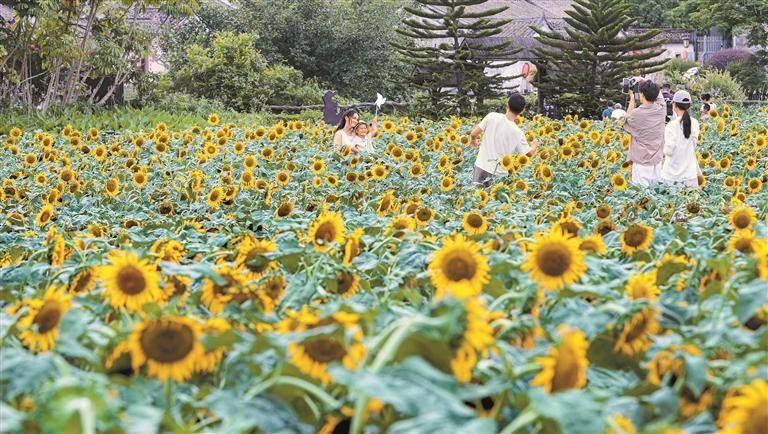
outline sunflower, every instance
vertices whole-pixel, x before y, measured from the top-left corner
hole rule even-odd
[[[450,176],[446,176],[442,178],[440,186],[441,190],[446,191],[450,191],[452,188],[455,182],[454,178]]]
[[[204,350],[203,354],[199,355],[196,361],[194,370],[197,372],[212,372],[223,357],[227,349],[225,345],[211,350]],[[228,321],[222,318],[212,317],[204,322],[201,327],[202,334],[218,334],[226,332],[232,328]]]
[[[54,214],[54,209],[52,205],[48,204],[49,205],[44,205],[38,213],[36,217],[36,225],[41,227],[45,225],[53,218]]]
[[[286,317],[281,324],[277,325],[278,330],[287,328],[291,331],[306,331],[320,327],[327,328],[334,326],[332,330],[322,333],[315,333],[301,340],[289,343],[287,349],[288,356],[292,364],[303,373],[326,384],[330,383],[334,379],[327,371],[328,365],[332,363],[340,363],[349,370],[355,370],[363,359],[367,350],[362,343],[363,334],[357,323],[358,315],[344,312],[337,312],[327,318],[319,318],[306,309],[296,313],[286,313]]]
[[[54,266],[61,266],[67,258],[70,255],[71,251],[67,249],[66,244],[62,235],[58,234],[52,238],[51,245],[50,253],[49,254],[50,264]]]
[[[577,237],[578,233],[581,228],[581,224],[573,218],[569,216],[562,216],[559,220],[553,224],[560,228],[566,234],[570,236]]]
[[[513,185],[514,189],[523,193],[526,193],[528,190],[528,185],[524,180],[520,179],[518,181],[517,179]]]
[[[740,230],[736,230],[730,238],[728,242],[728,249],[730,252],[734,252],[738,251],[744,254],[752,254],[756,249],[756,245],[764,241],[755,237],[755,232],[750,229],[744,229]]]
[[[627,185],[627,182],[623,175],[619,174],[620,173],[616,173],[611,176],[611,177],[610,181],[611,185],[614,189],[618,191],[622,191],[626,189]]]
[[[293,212],[294,206],[290,201],[284,201],[279,205],[275,211],[274,215],[276,218],[280,218],[287,217]]]
[[[290,176],[288,172],[284,171],[281,170],[276,173],[275,177],[275,181],[277,185],[284,186],[288,184],[290,180]]]
[[[601,255],[605,253],[606,249],[602,236],[598,233],[599,234],[593,234],[581,239],[579,246],[580,250],[586,253],[588,252],[597,254]]]
[[[485,306],[484,302],[481,298],[471,297],[463,300],[463,311],[462,318],[463,332],[460,340],[453,350],[453,355],[449,365],[457,380],[462,383],[468,383],[472,377],[472,370],[478,362],[478,352],[481,357],[487,357],[489,347],[494,343],[493,331],[490,325],[490,315]]]
[[[627,294],[631,300],[646,299],[652,301],[657,301],[660,290],[656,284],[656,271],[644,273],[632,274],[629,278],[625,287]]]
[[[334,243],[342,243],[344,239],[344,222],[341,214],[334,212],[330,212],[324,211],[310,224],[308,232],[308,237],[316,251],[323,252],[328,251]]]
[[[605,434],[635,434],[635,428],[631,420],[625,416],[618,414],[612,416],[609,425],[610,427],[607,429]],[[615,430],[614,427],[618,429],[618,431]]]
[[[626,321],[614,346],[614,351],[618,352],[627,356],[632,357],[645,351],[651,345],[651,335],[658,333],[660,330],[660,326],[656,318],[657,314],[656,309],[648,307],[636,312],[633,316]]]
[[[210,125],[212,126],[216,126],[219,124],[220,120],[220,118],[218,114],[217,113],[213,113],[209,115],[207,120]]]
[[[535,362],[541,366],[542,370],[531,382],[531,386],[539,386],[549,393],[554,393],[569,389],[581,389],[586,383],[586,370],[588,366],[586,355],[588,344],[582,331],[564,328],[560,331],[561,339],[558,345],[549,349],[546,357],[536,357]]]
[[[501,157],[499,164],[505,170],[510,171],[514,169],[516,160],[514,155],[510,154],[506,154]]]
[[[756,219],[754,210],[750,207],[746,206],[742,206],[734,209],[729,213],[728,218],[729,223],[734,229],[739,230],[747,229],[751,228],[752,224]]]
[[[346,298],[352,296],[358,291],[360,284],[360,277],[357,273],[346,271],[337,271],[335,275],[335,279],[333,280],[330,288],[328,288],[329,292]]]
[[[589,122],[586,120],[581,120],[578,125],[578,128],[582,130],[587,130],[585,129],[589,128]],[[570,120],[566,120],[566,122],[570,122]]]
[[[150,264],[147,260],[139,260],[132,252],[112,251],[109,255],[109,264],[98,268],[99,280],[103,282],[104,288],[103,296],[107,298],[110,305],[115,308],[123,307],[130,312],[136,312],[146,303],[159,300],[163,294],[158,285],[158,274],[155,266]]]
[[[546,182],[550,182],[553,178],[553,172],[551,168],[547,165],[543,164],[539,166],[539,175],[542,180]]]
[[[22,304],[28,308],[27,314],[18,320],[17,327],[20,331],[19,338],[23,344],[33,352],[47,352],[53,348],[59,333],[59,325],[63,316],[71,306],[71,296],[64,293],[64,287],[50,286],[41,299],[22,300]]]
[[[489,280],[488,275],[490,268],[485,257],[480,252],[480,246],[461,235],[457,235],[453,238],[449,237],[444,238],[443,245],[433,256],[429,264],[428,271],[432,283],[436,290],[436,297],[441,298],[446,291],[459,298],[465,298],[480,293],[483,287]]]
[[[402,240],[406,236],[407,232],[412,231],[416,228],[416,223],[414,219],[406,214],[404,214],[395,217],[389,222],[386,229],[386,233],[390,235],[395,238]]]
[[[379,216],[384,216],[389,212],[394,210],[395,206],[394,205],[394,190],[387,190],[380,200],[375,213]]]
[[[277,250],[277,246],[273,241],[267,240],[261,240],[247,235],[241,241],[237,249],[238,254],[235,263],[239,267],[245,266],[252,274],[251,278],[258,278],[268,271],[277,269],[277,262],[266,258],[265,254],[273,253]]]
[[[435,212],[429,206],[423,206],[418,208],[414,214],[416,221],[419,226],[423,226],[429,224],[433,220],[435,216]]]
[[[630,255],[636,252],[647,249],[651,244],[653,240],[653,229],[648,226],[641,224],[634,224],[625,230],[620,237],[621,249],[625,254]]]
[[[192,377],[201,358],[205,354],[203,346],[200,342],[201,330],[199,323],[192,318],[179,316],[167,316],[158,318],[146,320],[135,326],[128,340],[128,346],[134,371],[138,371],[145,363],[148,368],[147,374],[161,381],[172,379],[177,382],[182,382]]]
[[[317,175],[322,174],[326,167],[324,161],[320,159],[315,159],[317,160],[314,160],[311,166],[311,170],[313,174]]]
[[[285,277],[281,275],[274,275],[265,279],[261,284],[256,292],[256,294],[260,301],[264,312],[268,314],[273,312],[276,305],[284,295],[287,284]]]
[[[580,242],[578,238],[571,237],[558,227],[553,227],[548,233],[538,233],[534,235],[535,242],[531,245],[521,268],[529,273],[531,279],[537,282],[546,289],[557,289],[576,282],[586,270],[586,266],[584,262],[584,254],[579,248]]]
[[[115,197],[120,193],[120,189],[119,182],[117,178],[109,178],[105,185],[105,193],[110,197]]]
[[[413,163],[409,169],[409,173],[412,178],[416,178],[419,177],[424,174],[424,166],[420,163]]]
[[[40,186],[42,186],[46,184],[48,179],[46,175],[42,173],[40,173],[35,175],[35,183]]]
[[[590,140],[594,143],[596,143],[601,140],[601,135],[599,131],[595,130],[591,130],[588,136]]]
[[[92,267],[87,267],[82,270],[71,278],[68,288],[68,292],[75,295],[87,293],[92,289],[96,282],[97,278],[97,270]]]
[[[608,205],[602,204],[595,209],[595,213],[598,218],[602,220],[606,219],[610,217],[612,212],[611,208]]]
[[[376,164],[371,170],[372,178],[375,180],[380,180],[384,179],[387,175],[387,170],[383,165],[379,164]]]
[[[763,434],[768,423],[768,382],[764,379],[756,379],[750,383],[729,391],[724,400],[719,414],[718,423],[723,433],[734,434]]]
[[[347,239],[345,245],[344,252],[343,265],[350,265],[353,259],[359,255],[361,250],[360,241],[363,234],[362,228],[356,228],[350,235]]]
[[[206,201],[208,205],[212,208],[218,208],[223,200],[225,195],[224,196],[224,191],[222,187],[214,187],[209,193]]]
[[[486,232],[488,228],[488,223],[486,219],[480,213],[472,211],[465,213],[462,222],[462,226],[466,232],[467,232],[471,235],[476,235],[481,234]]]
[[[218,283],[212,279],[207,279],[203,282],[200,301],[211,313],[216,314],[221,313],[228,302],[232,300],[234,294],[238,293],[241,288],[245,286],[245,277],[240,269],[233,268],[225,264],[217,264],[214,269],[216,273],[223,281],[223,283]]]

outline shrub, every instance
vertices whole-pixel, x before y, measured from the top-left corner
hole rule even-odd
[[[744,61],[749,58],[751,54],[749,50],[743,49],[724,49],[719,51],[718,51],[709,58],[705,63],[705,67],[722,71],[731,63],[742,61]]]
[[[698,83],[702,93],[709,93],[715,98],[719,98],[737,100],[742,100],[746,98],[745,93],[738,81],[727,71],[720,72],[720,71],[711,70],[706,72],[704,78]]]
[[[726,69],[742,86],[749,99],[759,99],[768,96],[768,59],[764,59],[757,55],[752,55],[745,61],[730,63]]]
[[[671,59],[665,64],[664,69],[665,76],[670,73],[677,72],[683,74],[691,68],[695,67],[699,67],[702,65],[697,62],[692,60],[682,59]]]

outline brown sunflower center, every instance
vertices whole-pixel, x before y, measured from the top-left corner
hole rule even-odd
[[[63,313],[62,308],[59,302],[54,300],[47,300],[42,306],[33,320],[33,322],[38,328],[38,333],[43,334],[55,328],[58,324]]]
[[[140,293],[146,289],[146,281],[144,275],[141,270],[134,266],[129,265],[121,268],[117,274],[117,285],[120,291],[129,295],[135,295]]]
[[[734,225],[739,229],[744,229],[750,226],[751,222],[751,218],[748,214],[743,212],[739,212],[733,217]]]
[[[46,210],[42,212],[40,216],[40,221],[45,222],[46,222],[50,219],[51,215],[51,212],[48,210]]]
[[[416,213],[416,218],[420,221],[425,222],[423,221],[427,221],[431,218],[432,214],[430,210],[429,209],[421,208]]]
[[[351,290],[354,285],[354,277],[355,277],[352,273],[344,272],[340,272],[336,274],[336,278],[337,288],[336,293],[341,294],[345,294]]]
[[[473,228],[479,228],[483,225],[484,221],[483,217],[480,215],[476,213],[472,213],[467,216],[467,223]]]
[[[83,271],[75,277],[70,288],[70,291],[76,294],[83,292],[88,288],[93,280],[94,274],[92,270],[88,269]]]
[[[336,229],[332,222],[324,222],[318,226],[315,235],[315,242],[322,242],[325,244],[332,242],[336,236]]]
[[[580,367],[578,363],[578,355],[569,349],[566,348],[561,350],[555,366],[555,371],[552,380],[552,392],[556,392],[562,390],[576,387],[578,383],[578,376],[580,371]]]
[[[610,216],[611,212],[610,208],[609,208],[605,206],[601,206],[597,208],[596,214],[598,218],[603,219],[607,218]]]
[[[631,343],[645,334],[648,324],[648,320],[644,314],[640,311],[635,318],[635,321],[630,321],[629,327],[630,327],[629,331],[626,336],[626,342]]]
[[[162,363],[172,363],[177,362],[185,358],[193,349],[195,342],[193,330],[187,325],[169,321],[156,320],[142,332],[140,339],[140,345],[147,358]]]
[[[741,238],[736,241],[734,248],[742,253],[747,254],[752,252],[753,251],[752,244],[752,240],[749,238]]]
[[[536,259],[537,266],[548,276],[561,276],[570,268],[572,257],[566,245],[559,243],[551,243],[542,246],[537,252]]]
[[[765,427],[768,426],[768,406],[762,405],[756,405],[748,414],[743,424],[743,432],[746,434],[760,434],[765,432]],[[764,402],[764,398],[758,402]]]
[[[324,364],[340,360],[346,355],[346,351],[343,345],[327,337],[318,337],[302,343],[302,345],[305,352],[309,357],[316,362]]]
[[[471,279],[475,276],[477,269],[477,265],[470,253],[462,251],[454,251],[448,253],[442,261],[442,270],[444,275],[450,280],[455,282],[467,279]]]
[[[277,214],[279,217],[285,217],[289,215],[292,211],[292,205],[289,203],[284,203],[280,205],[278,209]]]
[[[580,226],[574,221],[563,221],[559,223],[560,228],[562,229],[569,234],[575,236],[577,235],[580,228]]]
[[[647,237],[647,232],[644,227],[636,226],[628,228],[624,235],[624,240],[627,245],[631,247],[635,248],[641,245],[646,241]]]
[[[268,269],[272,262],[262,255],[267,252],[260,248],[252,248],[246,255],[246,259],[245,263],[247,268],[251,271],[257,273],[261,273]]]
[[[391,205],[391,201],[388,197],[384,197],[386,198],[383,198],[379,206],[379,211],[381,212],[385,212],[389,209]]]

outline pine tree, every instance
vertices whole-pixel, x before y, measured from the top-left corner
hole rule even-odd
[[[631,36],[621,34],[635,21],[629,14],[631,5],[624,0],[574,0],[570,10],[566,11],[564,33],[533,27],[542,46],[534,48],[533,52],[538,57],[537,66],[540,72],[537,85],[539,90],[540,105],[543,98],[563,112],[592,116],[598,115],[605,100],[623,101],[620,86],[623,77],[648,74],[661,70],[666,60],[656,59],[663,52],[655,49],[663,44],[664,40],[656,38],[661,31],[655,30]]]
[[[406,85],[423,91],[426,96],[425,111],[438,116],[454,113],[467,113],[472,105],[471,99],[475,98],[481,105],[485,99],[497,96],[504,90],[503,82],[514,77],[486,72],[487,67],[501,68],[514,64],[509,59],[520,50],[509,50],[510,40],[499,41],[492,37],[501,33],[504,27],[510,20],[492,18],[505,10],[507,6],[487,9],[479,8],[488,0],[417,0],[415,6],[403,8],[410,16],[402,20],[402,25],[396,30],[405,40],[392,43],[404,63],[413,67],[410,73],[405,74]]]

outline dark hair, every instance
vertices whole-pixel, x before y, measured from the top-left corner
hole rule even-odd
[[[343,129],[346,124],[346,120],[348,116],[349,117],[356,115],[354,114],[359,114],[357,110],[353,108],[346,111],[345,111],[341,118],[340,122],[335,131],[336,132],[340,131],[339,130]]]
[[[522,94],[518,92],[513,92],[509,97],[507,102],[507,106],[511,112],[517,115],[521,114],[524,110],[526,106],[526,101]]]
[[[702,107],[702,112],[704,112],[708,113],[711,108],[710,104],[706,103],[704,103]]]
[[[668,83],[666,83],[662,85],[662,88],[665,89],[671,89],[671,85]]]
[[[606,104],[606,105],[611,107],[612,109],[615,103],[612,100],[608,100]]]
[[[656,84],[649,80],[647,80],[642,82],[639,86],[639,92],[650,102],[654,101],[658,98],[659,92],[659,88]]]
[[[363,121],[358,121],[354,129],[355,133],[359,127],[364,126],[369,127],[369,125],[367,122]]]
[[[711,95],[709,93],[705,93],[701,95],[703,101],[709,101],[711,99]]]
[[[684,112],[681,118],[681,122],[683,130],[684,135],[686,139],[690,138],[691,134],[691,119],[690,115],[688,111],[692,103],[673,102],[673,105],[680,109],[684,111]]]

